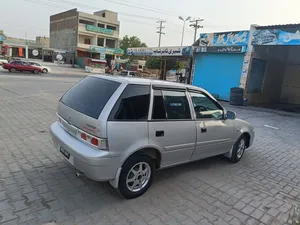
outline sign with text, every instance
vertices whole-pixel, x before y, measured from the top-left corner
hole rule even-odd
[[[200,34],[200,40],[199,45],[202,46],[243,46],[248,45],[249,35],[249,31],[236,31],[232,32],[216,33]]]
[[[114,55],[123,55],[124,53],[124,51],[122,49],[118,48],[107,48],[96,46],[90,46],[89,49],[90,52],[103,54]]]
[[[257,30],[253,32],[252,46],[253,45],[300,45],[300,29],[292,29],[286,28],[288,29],[277,29]]]
[[[170,47],[150,48],[128,48],[127,51],[127,55],[138,56],[192,56],[192,47],[190,46],[181,46],[177,47]]]
[[[86,24],[88,25],[86,25],[86,30],[89,31],[100,33],[111,35],[113,34],[113,30],[105,28],[95,26],[91,25]]]
[[[246,46],[198,46],[200,47],[195,47],[194,50],[195,53],[241,53],[246,52]]]

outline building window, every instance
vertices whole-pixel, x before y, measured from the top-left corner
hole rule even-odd
[[[90,21],[80,19],[79,22],[80,23],[88,25],[94,25],[94,23]]]
[[[105,19],[106,14],[104,13],[102,13],[102,17],[104,17]]]
[[[104,44],[104,38],[98,38],[97,41],[97,46],[102,46],[103,48]]]
[[[103,24],[98,23],[98,27],[105,28],[105,25]]]
[[[91,44],[91,40],[86,38],[85,40],[84,38],[84,44],[86,44],[90,45]]]
[[[107,29],[108,29],[116,31],[118,29],[114,26],[107,25]]]
[[[116,48],[116,41],[114,40],[106,39],[106,47],[111,48]]]

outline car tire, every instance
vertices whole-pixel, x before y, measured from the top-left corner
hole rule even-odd
[[[36,68],[33,72],[34,74],[38,74],[39,72]]]
[[[140,154],[136,154],[127,159],[123,165],[119,180],[118,188],[120,193],[124,198],[129,199],[137,198],[145,193],[151,185],[154,177],[155,169],[155,165],[154,160],[150,157],[146,155]]]
[[[247,143],[247,139],[245,135],[242,135],[236,142],[233,147],[232,152],[232,154],[230,160],[231,162],[235,163],[239,162],[242,158],[244,154],[245,150],[247,146],[246,143]]]
[[[10,72],[15,73],[17,70],[15,68],[11,68],[10,71]]]
[[[48,73],[48,70],[47,69],[43,69],[42,72],[44,73]]]

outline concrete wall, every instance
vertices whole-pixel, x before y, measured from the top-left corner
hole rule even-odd
[[[105,18],[106,18],[110,21],[118,21],[118,13],[107,10],[100,10],[102,11],[98,11],[93,14],[99,16],[103,17],[104,13],[105,14]]]
[[[69,11],[57,14],[50,17],[50,47],[53,48],[61,49],[66,50],[73,52],[75,51],[77,44],[78,22],[78,13],[76,9],[74,9]]]
[[[84,20],[88,20],[92,22],[95,22],[95,25],[97,25],[97,23],[105,24],[105,29],[106,27],[106,25],[111,25],[116,27],[117,29],[117,31],[119,31],[120,23],[117,19],[117,12],[116,14],[115,12],[116,16],[108,17],[104,17],[100,16],[103,14],[95,14],[94,12],[94,15],[92,14],[81,12],[79,12],[79,18]],[[104,10],[103,12],[106,11],[108,10]],[[100,12],[102,12],[101,10]],[[111,13],[113,13],[112,11]]]
[[[285,61],[288,55],[288,49],[284,46],[262,46],[264,47],[259,46],[254,49],[255,53],[252,53],[252,58],[266,60],[267,64],[263,83],[263,87],[261,93],[249,93],[248,94],[246,90],[246,95],[249,100],[249,104],[271,104],[279,101],[281,93],[282,82],[283,82],[285,71]],[[248,78],[248,80],[251,79],[251,74]],[[251,72],[251,65],[250,70]]]
[[[74,52],[76,48],[77,44],[77,32],[72,29],[67,29],[63,30],[50,32],[50,47],[53,48],[65,50],[67,50],[71,52]]]
[[[41,36],[37,36],[36,38],[36,42],[39,43],[39,44],[49,48],[50,46],[50,38],[49,37]]]
[[[55,22],[53,21],[65,20],[67,18],[73,17],[78,15],[78,13],[77,8],[76,8],[63,12],[50,16],[50,23]],[[51,29],[50,30],[51,32]]]

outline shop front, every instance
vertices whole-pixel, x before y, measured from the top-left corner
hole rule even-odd
[[[149,59],[151,57],[155,57],[160,59],[160,79],[165,80],[167,79],[167,75],[168,65],[173,65],[180,62],[182,63],[184,68],[181,68],[186,72],[184,73],[177,71],[176,76],[177,74],[176,80],[181,82],[185,82],[189,83],[190,79],[190,74],[192,62],[193,51],[192,46],[169,46],[167,47],[158,47],[136,48],[127,48],[127,55],[130,56],[145,57]]]
[[[113,61],[118,57],[122,56],[124,53],[124,51],[122,49],[118,48],[106,48],[98,46],[88,46],[90,47],[86,49],[84,48],[77,48],[76,51],[77,56],[75,60],[77,65],[81,66],[79,67],[85,68],[85,63],[87,58],[98,60],[105,60],[108,67],[112,65]]]
[[[293,25],[261,26],[251,27],[251,44],[252,51],[251,56],[245,77],[246,81],[245,90],[246,88],[246,95],[249,100],[249,103],[274,108],[282,109],[291,111],[300,112],[300,45],[300,24]]]
[[[216,33],[200,34],[199,45],[194,47],[194,75],[192,81],[193,85],[204,88],[219,99],[228,101],[230,97],[230,89],[233,87],[239,87],[240,85],[241,73],[249,38],[249,31],[238,31],[234,32]]]

